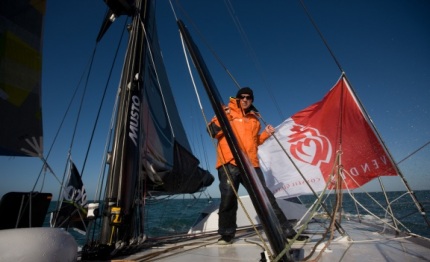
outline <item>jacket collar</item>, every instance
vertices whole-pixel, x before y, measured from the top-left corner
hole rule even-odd
[[[242,112],[242,115],[253,114],[257,116],[258,117],[260,116],[259,112],[256,107],[252,104],[251,105],[246,111],[242,110],[239,99],[238,99],[234,97],[230,97],[230,109],[234,111],[241,112]]]

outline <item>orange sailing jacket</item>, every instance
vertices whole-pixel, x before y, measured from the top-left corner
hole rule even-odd
[[[226,112],[234,133],[242,150],[248,157],[254,167],[259,167],[259,162],[257,152],[258,148],[266,139],[270,137],[270,134],[264,131],[260,134],[259,133],[261,126],[258,116],[258,112],[252,104],[251,109],[247,114],[243,111],[239,104],[239,101],[235,98],[230,98],[228,109]],[[208,130],[212,137],[218,139],[217,150],[217,159],[216,168],[219,168],[221,165],[229,163],[236,165],[233,155],[229,147],[226,139],[221,129],[217,118],[215,116],[210,122]]]

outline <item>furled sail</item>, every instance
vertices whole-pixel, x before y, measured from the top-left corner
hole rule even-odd
[[[41,56],[42,44],[42,29],[45,10],[45,0],[36,1],[22,0],[1,0],[0,5],[0,119],[1,123],[0,134],[0,155],[19,156],[39,156],[43,154],[42,133],[41,86],[42,60]]]
[[[381,176],[394,176],[398,174],[393,161],[375,132],[368,118],[364,113],[344,76],[341,78],[322,100],[293,115],[276,128],[276,137],[281,145],[273,137],[260,147],[259,154],[262,167],[266,175],[267,184],[276,197],[296,196],[301,194],[312,193],[308,185],[301,176],[302,174],[306,180],[315,192],[321,191],[329,182],[328,188],[333,188],[334,184],[330,182],[335,166],[342,166],[343,178],[342,189],[353,189],[363,185],[374,178]],[[292,159],[300,171],[300,174],[288,157]]]
[[[151,178],[150,187],[157,191],[172,193],[193,193],[211,184],[213,180],[212,175],[198,167],[199,163],[198,159],[192,155],[189,143],[175,103],[161,55],[155,23],[155,19],[146,25],[153,25],[145,30],[150,42],[145,58],[143,81],[143,91],[141,109],[142,127],[141,132],[142,156],[142,160],[147,176]]]

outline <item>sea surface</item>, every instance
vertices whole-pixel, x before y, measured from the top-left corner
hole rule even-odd
[[[193,199],[195,198],[177,198],[173,199],[153,200],[147,202],[145,225],[146,234],[150,237],[154,237],[165,236],[170,234],[187,233],[188,229],[192,226],[199,216],[203,209],[212,205],[218,205],[220,199],[216,198]],[[403,196],[405,192],[388,192],[387,196],[391,204],[394,213],[411,232],[430,238],[430,228],[423,217],[418,211],[416,206],[409,196]],[[383,193],[379,192],[371,193],[356,193],[352,196],[357,199],[360,204],[365,207],[371,212],[383,218],[386,217],[386,211],[381,208],[374,200],[378,201],[384,207],[388,206]],[[351,196],[347,193],[343,194],[342,209],[345,214],[352,215],[370,216],[368,212],[362,207],[354,204]],[[415,191],[416,197],[422,205],[425,211],[429,212],[430,208],[430,190],[424,191]],[[86,241],[86,236],[72,230],[70,230],[71,234],[77,239],[79,245],[83,245]],[[315,196],[300,196],[301,201],[308,206],[315,200]],[[330,195],[325,203],[330,210],[331,203],[335,203],[335,195]],[[54,210],[57,202],[52,202],[49,210]],[[47,215],[46,225],[49,225],[49,218]],[[430,220],[429,213],[426,217]]]

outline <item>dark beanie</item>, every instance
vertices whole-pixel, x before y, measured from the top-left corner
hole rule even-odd
[[[242,93],[243,94],[247,94],[250,95],[251,98],[254,102],[254,98],[252,89],[248,87],[244,87],[242,88],[237,92],[236,97],[237,98],[241,98]]]

